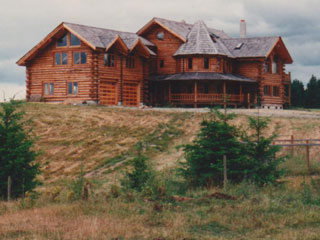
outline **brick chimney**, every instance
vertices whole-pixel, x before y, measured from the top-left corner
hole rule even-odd
[[[246,24],[245,20],[242,19],[240,22],[240,38],[246,38]]]

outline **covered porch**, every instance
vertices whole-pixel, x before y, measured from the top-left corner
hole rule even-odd
[[[229,74],[203,73],[205,74],[197,73],[196,77],[195,74],[186,73],[184,74],[175,74],[176,76],[171,75],[160,80],[152,81],[151,94],[153,97],[152,102],[159,102],[164,105],[168,104],[171,105],[196,107],[220,105],[220,106],[245,107],[249,108],[257,103],[256,84],[255,80],[239,77]]]

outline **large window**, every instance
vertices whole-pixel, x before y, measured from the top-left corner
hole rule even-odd
[[[126,67],[129,68],[135,68],[135,58],[133,56],[129,56],[127,57],[126,58]]]
[[[44,95],[54,95],[54,83],[44,83]]]
[[[267,96],[271,96],[271,87],[269,85],[265,85],[267,86],[264,86],[264,95]]]
[[[280,95],[280,93],[279,86],[273,86],[273,96],[279,97]]]
[[[67,46],[67,34],[64,35],[64,36],[59,39],[58,38],[57,45],[59,47]]]
[[[206,57],[204,59],[204,69],[209,69],[209,59],[210,58]]]
[[[114,67],[115,65],[115,58],[113,54],[104,54],[104,65],[110,67]]]
[[[193,67],[193,59],[192,58],[188,58],[188,69],[192,69]]]
[[[69,82],[68,85],[68,94],[73,95],[79,94],[78,93],[78,82]]]
[[[58,65],[66,65],[68,61],[68,57],[67,53],[63,52],[64,53],[56,53],[55,56],[55,64]]]
[[[80,46],[80,42],[81,43],[79,38],[77,37],[71,33],[70,36],[70,45],[73,46]]]

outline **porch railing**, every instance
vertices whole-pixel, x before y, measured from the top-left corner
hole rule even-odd
[[[171,100],[172,102],[187,103],[195,103],[193,102],[202,103],[223,103],[224,101],[224,96],[223,94],[209,93],[198,93],[195,97],[195,93],[173,93],[175,94],[171,94]],[[226,94],[228,95],[225,96],[227,104],[228,103],[237,104],[241,104],[245,102],[245,95]]]

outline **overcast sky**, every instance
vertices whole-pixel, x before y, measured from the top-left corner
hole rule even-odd
[[[88,0],[0,0],[0,100],[4,90],[8,96],[21,92],[17,95],[24,96],[25,67],[16,66],[16,61],[40,41],[59,24],[63,21],[105,28],[136,32],[154,16],[180,21],[184,20],[191,24],[199,19],[203,19],[209,27],[223,30],[232,37],[239,37],[239,19],[245,19],[247,23],[247,31],[248,37],[259,36],[282,36],[285,43],[294,61],[292,65],[287,66],[287,71],[291,71],[293,79],[297,78],[305,83],[309,81],[312,74],[320,78],[320,0],[200,0]]]

